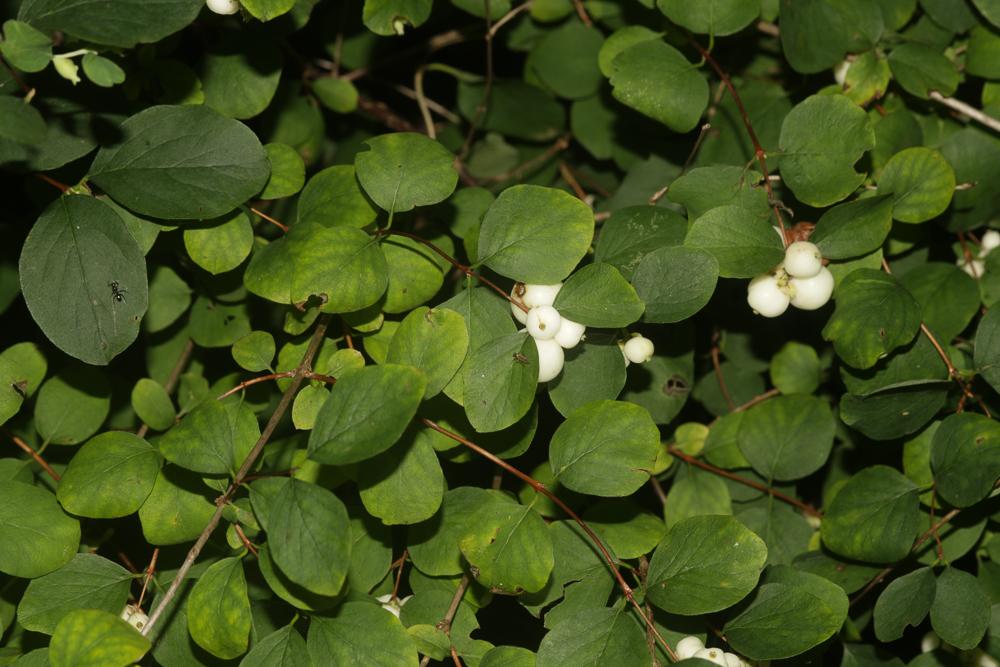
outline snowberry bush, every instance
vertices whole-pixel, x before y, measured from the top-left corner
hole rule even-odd
[[[984,0],[0,0],[0,160],[5,198],[0,223],[0,665],[69,667],[142,665],[567,667],[573,665],[759,667],[785,665],[996,667],[1000,658],[1000,423],[1000,2]]]

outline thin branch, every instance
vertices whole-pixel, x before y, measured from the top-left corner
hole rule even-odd
[[[452,623],[461,603],[462,598],[471,582],[470,576],[466,572],[460,580],[455,593],[443,618],[434,626],[446,634],[451,642],[451,629]],[[430,660],[430,656],[426,654],[420,663],[421,667],[426,667]],[[451,649],[454,656],[454,645],[452,642]]]
[[[928,95],[930,99],[970,118],[996,132],[1000,132],[1000,119],[995,118],[972,106],[955,98],[946,97],[935,91],[930,91]]]
[[[231,389],[218,396],[216,400],[222,400],[250,386],[272,380],[294,377],[298,369],[286,371],[256,377],[243,381]],[[336,383],[336,378],[329,376],[308,371],[303,375],[303,379],[321,381],[328,384],[332,384]]]
[[[3,56],[0,56],[0,60],[11,75],[12,79],[15,81],[25,94],[27,100],[34,96],[34,90],[25,83],[18,72],[13,68]]]
[[[426,69],[423,65],[416,69],[414,76],[414,89],[418,106],[424,123],[427,136],[432,139],[436,139],[436,129],[424,93],[423,80]]]
[[[461,117],[453,112],[443,105],[430,98],[424,96],[423,99],[429,109],[439,115],[446,120],[454,124],[460,124],[462,121]],[[415,90],[404,85],[390,82],[385,82],[386,85],[390,86],[393,90],[410,99],[417,101],[418,97]]]
[[[258,550],[248,538],[238,523],[234,523],[233,526],[235,531],[240,539],[241,542],[254,556],[258,556]]]
[[[584,6],[582,0],[573,0],[573,4],[577,14],[581,21],[588,27],[592,27],[593,23]]]
[[[324,339],[330,316],[325,314],[319,321],[304,355],[293,376],[290,384],[285,391],[256,443],[245,459],[223,495],[216,500],[216,509],[208,523],[188,552],[183,563],[160,602],[150,615],[149,621],[140,633],[144,636],[148,635],[178,592],[181,584],[194,564],[211,535],[220,522],[225,508],[242,483],[264,448],[291,404],[295,394],[311,369],[311,365]]]
[[[417,132],[420,130],[408,120],[399,115],[383,102],[379,101],[363,96],[359,96],[358,101],[358,109],[368,114],[392,130],[402,132]]]
[[[579,182],[576,178],[572,170],[565,161],[560,161],[559,166],[559,171],[564,180],[569,184],[574,193],[578,198],[586,203],[588,196],[581,186]]]
[[[41,173],[34,173],[35,177],[58,189],[65,194],[70,188],[69,186],[54,179],[45,174]]]
[[[542,153],[507,171],[501,174],[484,179],[484,182],[491,183],[502,183],[509,180],[518,179],[526,173],[537,167],[539,167],[569,147],[570,143],[570,137],[568,134],[559,138]]]
[[[725,401],[730,412],[734,411],[736,406],[729,391],[722,372],[720,360],[719,335],[718,331],[714,331],[712,338],[712,344],[710,354],[714,372],[721,393]]]
[[[669,657],[674,661],[678,660],[677,656],[656,628],[651,618],[647,616],[642,607],[635,598],[632,587],[625,581],[612,556],[596,533],[566,503],[539,481],[462,436],[446,429],[426,418],[418,417],[419,422],[445,436],[458,442],[517,477],[554,503],[582,529],[599,550],[622,591]]]
[[[289,227],[270,216],[264,213],[258,209],[254,207],[250,207],[250,211],[266,221],[276,226],[281,229],[283,233],[287,233],[289,231]]]
[[[38,452],[22,439],[10,432],[4,429],[5,434],[21,449],[35,460],[50,477],[56,482],[60,481],[60,476],[42,457]]]
[[[516,16],[530,8],[532,4],[532,0],[526,0],[526,1],[510,10],[502,17],[495,22],[490,30],[488,31],[491,37],[495,36],[499,29],[515,18]]]
[[[146,569],[142,587],[136,606],[141,608],[148,586],[154,575],[159,554],[159,547],[155,547],[153,551],[149,564]]]
[[[397,62],[412,59],[416,54],[423,53],[428,54],[448,46],[468,41],[471,31],[454,29],[437,35],[431,38],[425,43],[419,44],[413,47],[397,51],[390,56],[380,62],[353,70],[344,74],[341,78],[347,81],[355,81],[368,76],[371,72]]]

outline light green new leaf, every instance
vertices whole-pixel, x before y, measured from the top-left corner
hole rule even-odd
[[[56,628],[49,646],[49,664],[53,667],[125,667],[138,661],[151,647],[150,641],[135,630],[131,625],[114,614],[102,610],[84,609],[71,612],[62,619]]]
[[[966,412],[949,416],[942,421],[933,438],[930,461],[938,495],[952,505],[963,508],[971,506],[988,496],[1000,474],[1000,423],[977,413]]]
[[[709,92],[708,83],[695,64],[688,61],[680,51],[660,40],[647,40],[632,45],[617,55],[612,62],[613,73],[610,79],[615,99],[647,116],[664,124],[675,132],[684,133],[694,129],[708,104]]]
[[[52,57],[52,44],[49,36],[24,22],[10,19],[3,23],[4,38],[0,45],[0,54],[15,68],[24,72],[32,73],[41,71],[48,65]]]
[[[660,446],[659,431],[646,409],[629,402],[603,400],[590,403],[574,411],[557,429],[550,444],[549,455],[553,474],[561,484],[574,491],[592,495],[617,497],[630,495],[648,481]]]
[[[428,379],[424,398],[428,399],[436,395],[450,382],[465,360],[469,345],[469,336],[464,318],[458,312],[445,308],[428,309],[423,306],[411,311],[403,320],[390,342],[386,363],[408,365],[420,369]]]
[[[446,273],[451,267],[449,263],[426,245],[410,238],[399,236],[392,236],[381,240],[381,249],[384,254],[388,273],[388,281],[382,309],[386,313],[400,313],[407,312],[429,301],[442,287]],[[454,255],[453,241],[447,236],[437,236],[428,240],[448,255]]]
[[[184,28],[194,20],[205,4],[200,0],[159,0],[153,3],[146,0],[116,0],[112,4],[102,0],[26,0],[21,3],[17,18],[45,31],[62,31],[77,38],[90,42],[129,49],[138,43],[153,43]]]
[[[848,598],[842,588],[820,576],[795,570],[789,566],[776,566],[769,569],[764,583],[758,588],[748,606],[725,624],[723,631],[734,651],[753,660],[773,660],[796,656],[825,641],[840,629],[847,616]]]
[[[1000,391],[1000,308],[991,308],[981,320],[977,329],[975,341],[975,354],[974,358],[976,368],[981,375],[995,390]]]
[[[93,53],[87,53],[81,60],[82,67],[85,74],[90,81],[96,85],[108,88],[124,82],[126,77],[125,72],[114,61]]]
[[[425,394],[427,381],[424,373],[411,366],[392,364],[375,365],[344,373],[332,388],[329,398],[319,412],[308,445],[309,458],[317,462],[334,465],[359,462],[372,457],[391,447],[400,437],[412,418]]]
[[[897,348],[907,344],[917,335],[921,321],[919,304],[894,276],[874,269],[855,269],[840,282],[835,291],[836,309],[821,333],[825,340],[832,341],[838,356],[851,366],[861,369],[868,368]]]
[[[756,0],[707,0],[701,3],[693,4],[680,0],[659,0],[656,5],[671,21],[695,33],[722,36],[736,33],[751,23],[760,13],[760,2]]]
[[[186,610],[188,630],[193,641],[214,656],[224,659],[232,659],[245,653],[248,647],[251,624],[251,612],[245,577],[241,558],[235,557],[221,559],[211,564],[196,581],[186,600]]]
[[[446,489],[444,476],[435,451],[426,438],[417,437],[415,429],[411,436],[379,455],[361,463],[358,468],[358,486],[362,502],[369,514],[380,519],[384,525],[412,524],[427,520],[435,514],[440,506]]]
[[[294,667],[307,666],[311,664],[306,642],[294,627],[293,623],[275,631],[256,642],[253,647],[240,663],[240,667]]]
[[[697,248],[678,246],[661,248],[645,255],[636,268],[631,281],[639,296],[645,304],[644,321],[656,323],[674,323],[687,319],[702,309],[712,297],[719,277],[719,265],[713,254]]]
[[[688,233],[684,241],[685,246],[702,249],[712,254],[719,263],[719,276],[733,278],[749,278],[771,269],[784,258],[784,250],[781,240],[772,227],[769,220],[755,216],[748,210],[738,205],[725,205],[710,209],[691,223]]]
[[[847,197],[863,182],[865,175],[855,171],[854,165],[864,154],[875,146],[875,137],[868,116],[861,108],[842,95],[813,95],[795,106],[784,119],[779,140],[782,178],[798,199],[815,207],[827,206]]]
[[[459,541],[461,552],[470,564],[473,577],[478,583],[494,591],[507,594],[533,593],[541,590],[548,580],[554,565],[552,542],[544,520],[532,507],[509,501],[495,501],[480,506],[469,516],[465,534]]]
[[[319,486],[292,478],[283,485],[272,502],[268,516],[268,543],[275,564],[287,578],[313,593],[330,596],[340,593],[350,564],[351,540],[350,520],[343,504],[333,493]]]
[[[890,563],[902,559],[908,554],[919,529],[919,488],[896,470],[883,465],[875,465],[864,469],[846,481],[832,501],[823,518],[821,531],[824,544],[835,553],[851,559],[880,563]]]
[[[503,191],[490,207],[483,219],[478,244],[478,261],[502,275],[522,282],[536,284],[553,284],[565,278],[588,252],[594,233],[594,215],[590,207],[569,193],[558,189],[532,185],[516,185]]]
[[[187,227],[183,232],[184,245],[191,259],[199,266],[214,275],[226,272],[236,268],[249,256],[254,242],[253,228],[247,215],[242,210],[235,210],[230,213],[203,225]]]
[[[299,197],[297,207],[297,226],[315,222],[327,227],[342,225],[360,228],[365,227],[376,220],[378,211],[362,190],[356,177],[354,165],[334,165],[320,171],[311,177]]]
[[[932,568],[924,567],[893,580],[879,596],[874,609],[874,627],[877,638],[883,642],[894,641],[902,637],[907,626],[918,627],[923,621],[930,609],[935,598],[936,582]]]
[[[251,372],[259,372],[269,369],[274,358],[276,347],[273,336],[265,331],[254,331],[238,340],[233,345],[231,351],[234,360],[243,368]]]
[[[667,612],[690,616],[714,612],[730,607],[748,594],[756,585],[767,559],[767,548],[761,539],[732,516],[702,515],[684,519],[671,527],[656,549],[650,562],[648,578],[648,595],[653,604]]]
[[[955,187],[955,173],[948,161],[936,150],[923,147],[906,148],[895,154],[884,167],[878,182],[878,192],[893,195],[892,217],[902,222],[913,223],[925,222],[943,213],[951,202]]]
[[[58,487],[57,497],[61,505],[70,513],[91,518],[116,518],[134,513],[141,507],[151,492],[160,469],[161,458],[157,451],[144,440],[132,434],[121,431],[109,431],[95,436],[77,451],[61,478]]]
[[[253,132],[242,123],[222,116],[205,106],[151,106],[121,124],[122,141],[99,150],[88,176],[117,202],[141,214],[171,220],[216,218],[229,212],[261,191],[268,179],[270,169],[266,152]]]
[[[131,405],[137,416],[150,428],[161,431],[167,430],[174,424],[176,413],[170,397],[163,386],[150,378],[142,378],[134,385],[131,395]]]
[[[237,399],[230,399],[225,401],[209,400],[203,402],[178,424],[167,432],[157,443],[159,450],[167,460],[189,470],[210,475],[234,475],[260,436],[259,425],[251,407]]]
[[[438,203],[450,196],[457,186],[458,174],[453,164],[455,156],[438,142],[421,134],[413,133],[396,133],[377,136],[365,142],[371,150],[360,152],[355,158],[355,165],[358,181],[372,200],[387,212],[406,212],[417,206],[425,206]]]
[[[513,333],[489,341],[470,353],[463,372],[464,395],[463,403],[469,422],[477,432],[484,433],[502,430],[514,424],[526,414],[533,403],[538,377],[538,352],[534,339],[524,333]]]
[[[211,492],[196,474],[172,465],[166,465],[159,472],[154,482],[153,488],[138,511],[144,537],[148,543],[159,546],[181,543],[194,540],[201,532],[217,508],[210,497]]]
[[[0,424],[2,424],[18,412],[24,400],[31,397],[38,389],[47,371],[47,361],[35,343],[25,342],[10,346],[0,353]]]
[[[427,20],[430,15],[433,0],[364,0],[363,19],[365,26],[375,34],[385,36],[401,35],[407,27],[414,28],[418,27]]]
[[[357,89],[351,81],[333,76],[319,78],[313,82],[312,89],[320,103],[336,113],[345,114],[351,113],[357,108],[359,95]]]
[[[104,365],[128,347],[137,337],[141,318],[147,309],[147,284],[145,259],[140,248],[120,217],[106,204],[95,198],[83,196],[62,196],[48,206],[31,229],[22,249],[19,265],[19,275],[22,292],[32,317],[49,339],[64,352],[89,364]]]
[[[26,629],[51,635],[62,618],[75,609],[99,609],[116,614],[120,613],[126,603],[133,575],[121,566],[96,554],[77,553],[71,561],[59,569],[29,583],[18,606],[18,623]]]
[[[281,143],[270,143],[264,146],[270,166],[270,176],[264,189],[259,196],[263,199],[277,199],[287,197],[295,194],[302,190],[305,180],[305,167],[303,159],[299,153],[292,147]]]
[[[41,488],[17,481],[9,480],[0,485],[0,572],[23,578],[35,578],[60,568],[74,557],[80,542],[80,523],[67,515],[58,504],[54,495]]]
[[[892,225],[893,201],[889,196],[877,196],[849,202],[832,207],[823,213],[808,240],[818,246],[823,257],[831,260],[851,258],[866,254],[880,247],[888,235]]]
[[[894,79],[905,91],[922,99],[928,99],[930,90],[936,91],[945,96],[951,96],[958,87],[960,76],[953,63],[944,55],[939,47],[915,42],[907,42],[895,47],[889,54],[888,60]]]
[[[603,665],[618,664],[633,667],[647,667],[653,663],[646,645],[642,626],[633,619],[626,605],[619,604],[615,608],[593,607],[582,609],[560,622],[545,635],[540,643],[536,660],[533,664],[537,667],[562,667],[568,665]]]
[[[740,423],[738,439],[739,449],[757,472],[767,479],[784,481],[800,479],[818,470],[828,460],[832,447],[837,425],[827,400],[803,394],[777,397],[755,406],[746,413]]]
[[[314,665],[364,665],[368,667],[415,667],[419,660],[417,649],[398,618],[378,605],[365,601],[350,601],[339,607],[334,616],[316,616],[311,619],[307,636],[307,646]]]
[[[285,14],[290,11],[295,5],[295,0],[241,0],[240,4],[251,15],[261,21],[266,22]]]
[[[583,267],[571,275],[557,295],[554,306],[562,316],[586,326],[612,328],[625,327],[639,319],[643,311],[643,305],[634,289],[613,265],[598,262]]]
[[[965,571],[949,566],[944,569],[937,578],[934,601],[930,608],[931,626],[943,641],[963,650],[970,650],[976,647],[983,637],[990,623],[991,613],[991,602],[979,579]]]

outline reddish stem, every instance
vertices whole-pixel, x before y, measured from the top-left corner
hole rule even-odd
[[[289,231],[289,227],[277,220],[254,207],[250,207],[249,210],[266,221],[271,223],[279,228],[283,233],[287,233]]]
[[[42,457],[37,451],[20,438],[5,429],[7,436],[21,449],[40,465],[45,472],[56,482],[60,481],[60,476]]]

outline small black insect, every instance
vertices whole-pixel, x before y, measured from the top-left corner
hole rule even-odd
[[[114,300],[120,303],[125,303],[125,295],[128,290],[121,288],[118,281],[112,281],[107,284],[111,289]]]

